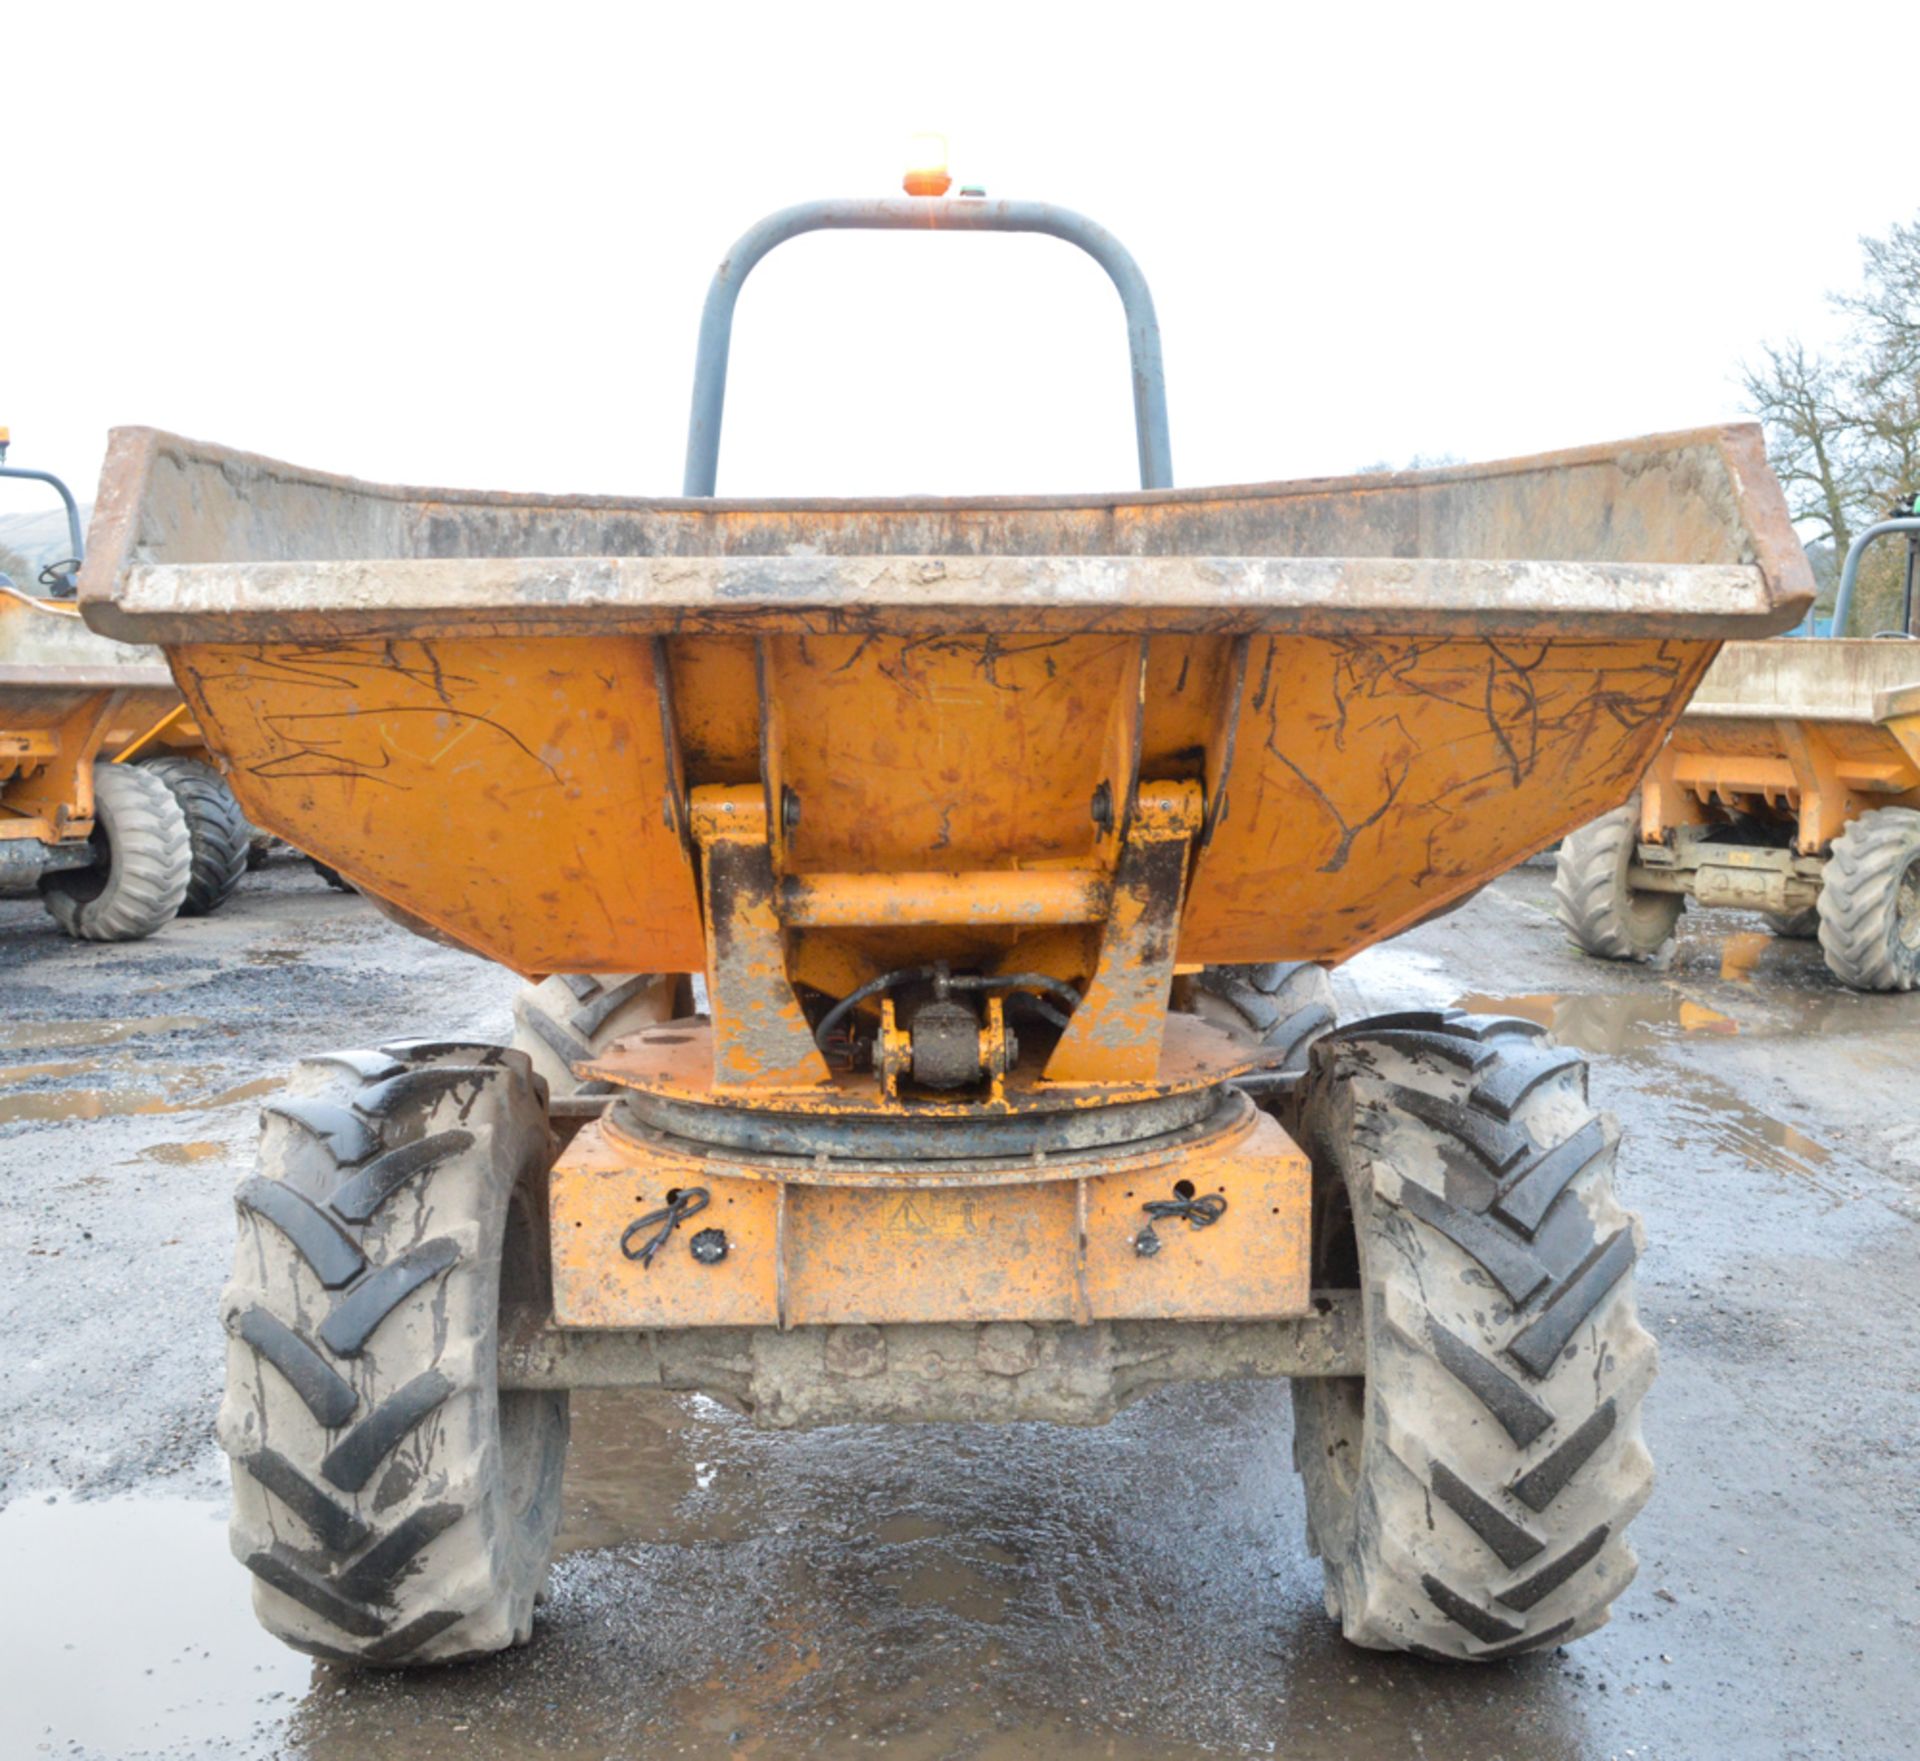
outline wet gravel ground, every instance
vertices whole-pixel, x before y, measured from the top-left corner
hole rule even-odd
[[[224,1542],[224,1471],[210,1441],[222,1352],[213,1314],[230,1247],[230,1190],[248,1161],[257,1101],[301,1051],[431,1031],[505,1037],[514,981],[486,964],[413,939],[290,861],[254,875],[227,910],[128,949],[68,944],[31,901],[0,904],[0,1756],[583,1757],[889,1755],[927,1761],[1187,1757],[1904,1757],[1920,1748],[1913,1684],[1920,1644],[1920,998],[1858,998],[1836,988],[1810,945],[1778,942],[1735,914],[1694,914],[1665,971],[1597,964],[1564,950],[1547,916],[1547,872],[1522,869],[1454,916],[1357,960],[1338,977],[1344,1013],[1460,1001],[1532,1015],[1595,1055],[1594,1092],[1623,1121],[1622,1190],[1650,1226],[1641,1302],[1664,1353],[1647,1420],[1661,1484],[1635,1530],[1642,1570],[1605,1631],[1563,1652],[1470,1671],[1347,1649],[1325,1621],[1290,1462],[1288,1396],[1278,1385],[1171,1389],[1097,1430],[854,1427],[772,1436],[696,1397],[576,1396],[563,1555],[530,1650],[432,1675],[363,1676],[300,1659],[258,1633]]]

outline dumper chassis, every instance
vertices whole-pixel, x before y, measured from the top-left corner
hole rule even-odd
[[[260,1169],[241,1185],[220,1437],[235,1466],[233,1541],[268,1627],[315,1654],[382,1666],[447,1661],[526,1641],[555,1531],[571,1388],[701,1390],[776,1428],[875,1420],[1098,1421],[1149,1390],[1186,1379],[1294,1378],[1295,1449],[1331,1612],[1357,1645],[1494,1661],[1592,1631],[1635,1569],[1625,1531],[1651,1484],[1638,1418],[1655,1357],[1632,1300],[1641,1229],[1613,1195],[1614,1126],[1589,1105],[1584,1062],[1527,1023],[1440,1009],[1335,1025],[1321,967],[1437,912],[1628,794],[1723,639],[1790,625],[1811,587],[1753,430],[1710,430],[1485,467],[1191,493],[1173,492],[1152,302],[1116,240],[1061,209],[960,199],[806,205],[749,232],[720,269],[704,320],[684,500],[604,501],[384,489],[136,429],[116,433],[101,496],[107,528],[82,590],[98,628],[161,643],[252,819],[334,865],[383,910],[541,981],[517,1015],[524,1049],[410,1040],[307,1060],[266,1114]],[[712,499],[726,344],[738,282],[780,240],[817,226],[1046,231],[1095,254],[1127,308],[1145,489],[1137,497],[735,504]]]

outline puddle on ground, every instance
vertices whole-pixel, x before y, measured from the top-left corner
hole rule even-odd
[[[1725,936],[1721,949],[1719,975],[1723,981],[1750,984],[1756,969],[1768,951],[1780,945],[1780,938],[1765,932],[1736,932]]]
[[[676,1545],[745,1539],[754,1532],[754,1510],[758,1502],[753,1462],[733,1455],[726,1445],[745,1426],[717,1403],[699,1396],[684,1401],[616,1391],[585,1391],[574,1394],[565,1493],[566,1513],[558,1548],[563,1553],[635,1542]]]
[[[1594,1055],[1617,1055],[1652,1049],[1687,1035],[1737,1036],[1740,1026],[1731,1016],[1667,989],[1661,992],[1620,995],[1575,993],[1492,996],[1476,993],[1458,997],[1454,1006],[1476,1013],[1521,1017],[1541,1024],[1561,1043]]]
[[[61,1079],[90,1073],[103,1068],[103,1060],[96,1058],[51,1063],[0,1066],[0,1086],[14,1086],[41,1079]]]
[[[56,1123],[118,1117],[164,1115],[220,1109],[268,1094],[285,1086],[282,1078],[266,1076],[215,1093],[159,1096],[131,1089],[68,1089],[0,1097],[0,1126],[18,1123]],[[155,1073],[150,1065],[138,1073],[144,1078]]]
[[[167,1142],[147,1145],[138,1152],[139,1158],[169,1165],[184,1166],[221,1157],[228,1153],[231,1146],[225,1142],[202,1140],[189,1142]]]
[[[1557,1040],[1593,1056],[1618,1057],[1631,1064],[1653,1065],[1655,1051],[1689,1038],[1738,1036],[1740,1024],[1724,1013],[1671,990],[1627,995],[1584,994],[1464,995],[1454,1005],[1475,1013],[1521,1017],[1546,1027]],[[1710,1075],[1670,1063],[1660,1063],[1660,1088],[1670,1102],[1670,1134],[1676,1147],[1685,1149],[1695,1131],[1713,1147],[1747,1164],[1806,1178],[1833,1159],[1831,1151],[1793,1126],[1754,1107],[1730,1085]]]
[[[165,1015],[151,1017],[79,1022],[35,1022],[0,1025],[0,1050],[46,1050],[113,1045],[134,1037],[207,1026],[207,1018],[191,1015]]]
[[[0,1654],[6,1661],[7,1690],[0,1698],[0,1752],[7,1756],[80,1752],[119,1756],[178,1746],[192,1754],[245,1741],[276,1703],[293,1702],[306,1691],[314,1666],[264,1633],[253,1619],[247,1577],[227,1553],[224,1507],[203,1501],[153,1497],[48,1502],[31,1496],[0,1510]]]
[[[954,1619],[983,1624],[998,1624],[1006,1618],[1009,1596],[1008,1588],[987,1578],[978,1568],[966,1562],[943,1556],[928,1560],[891,1584],[904,1608],[936,1607]]]
[[[312,1664],[255,1627],[245,1571],[230,1557],[218,1502],[160,1498],[23,1500],[0,1512],[0,1646],[10,1687],[0,1695],[0,1755],[222,1756],[238,1761],[470,1761],[483,1756],[836,1756],[884,1750],[904,1761],[1216,1761],[1227,1754],[1413,1754],[1496,1752],[1520,1715],[1544,1758],[1600,1753],[1567,1671],[1545,1657],[1486,1674],[1349,1651],[1321,1613],[1317,1569],[1299,1547],[1258,1540],[1276,1519],[1295,1528],[1298,1501],[1284,1447],[1274,1445],[1285,1393],[1197,1387],[1154,1397],[1106,1428],[907,1426],[769,1434],[701,1398],[602,1390],[575,1396],[562,1552],[531,1648],[459,1668],[394,1674]]]
[[[1672,1078],[1675,1147],[1688,1148],[1689,1124],[1700,1131],[1714,1146],[1748,1164],[1778,1173],[1806,1177],[1832,1161],[1832,1151],[1790,1124],[1746,1105],[1726,1084],[1690,1073],[1674,1072]]]

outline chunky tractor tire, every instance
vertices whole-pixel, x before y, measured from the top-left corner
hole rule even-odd
[[[252,829],[222,776],[210,766],[192,758],[169,755],[143,761],[140,768],[162,779],[180,806],[187,823],[191,853],[189,882],[179,910],[190,916],[211,914],[231,896],[248,868]]]
[[[1530,1023],[1444,1012],[1381,1017],[1346,1028],[1316,1050],[1301,1109],[1302,1136],[1314,1160],[1316,1285],[1362,1289],[1366,1322],[1365,1378],[1295,1381],[1295,1458],[1306,1487],[1310,1543],[1325,1565],[1327,1605],[1352,1643],[1449,1660],[1495,1660],[1572,1639],[1598,1628],[1636,1568],[1624,1531],[1651,1491],[1652,1467],[1641,1439],[1640,1404],[1655,1371],[1656,1347],[1636,1319],[1631,1280],[1641,1230],[1612,1194],[1616,1128],[1587,1104],[1585,1064]]]
[[[1185,1009],[1235,1036],[1252,1040],[1283,1054],[1276,1068],[1287,1073],[1305,1072],[1312,1046],[1336,1025],[1331,979],[1324,968],[1309,962],[1277,962],[1268,964],[1206,967],[1186,990]]]
[[[1865,813],[1850,823],[1832,845],[1819,902],[1819,937],[1828,967],[1844,984],[1865,991],[1908,991],[1920,986],[1920,810],[1890,806]]]
[[[1794,912],[1761,912],[1772,934],[1783,939],[1812,940],[1818,938],[1820,921],[1817,905]]]
[[[1590,823],[1564,840],[1557,855],[1554,894],[1557,918],[1575,944],[1592,956],[1620,960],[1650,960],[1669,940],[1686,902],[1682,895],[1639,891],[1629,886],[1628,875],[1637,850],[1641,809],[1637,796],[1621,808]]]
[[[584,1081],[574,1073],[573,1064],[598,1055],[620,1037],[674,1017],[679,983],[673,975],[648,974],[553,975],[539,984],[524,987],[514,1003],[514,1047],[524,1052],[556,1098],[612,1094],[615,1085],[602,1080]]]
[[[498,1391],[495,1364],[501,1309],[547,1303],[544,1183],[552,1152],[542,1085],[519,1054],[494,1046],[418,1044],[304,1060],[284,1097],[265,1107],[260,1171],[238,1190],[240,1235],[233,1277],[223,1296],[229,1368],[217,1434],[234,1467],[233,1552],[254,1573],[254,1609],[265,1627],[296,1648],[324,1658],[381,1666],[445,1662],[526,1642],[558,1525],[569,1407],[564,1393]]]
[[[140,766],[103,763],[94,766],[95,828],[92,839],[97,859],[91,868],[58,872],[40,882],[43,901],[61,930],[70,936],[93,941],[129,941],[147,937],[174,919],[180,909],[191,878],[191,840],[185,815],[165,780]]]

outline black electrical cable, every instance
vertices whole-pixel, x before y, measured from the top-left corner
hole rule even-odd
[[[1048,975],[1035,973],[1015,973],[1017,974],[959,975],[950,979],[951,988],[958,990],[1001,990],[1044,991],[1063,1003],[1069,1013],[1078,1006],[1082,995],[1071,984]]]
[[[815,1045],[824,1052],[830,1031],[859,1003],[897,984],[934,978],[937,969],[929,964],[887,972],[861,986],[833,1005],[821,1019],[814,1032]]]
[[[1194,1229],[1205,1228],[1217,1221],[1228,1209],[1225,1196],[1218,1194],[1188,1195],[1165,1200],[1148,1201],[1142,1208],[1154,1222],[1177,1220],[1187,1220]]]
[[[707,1188],[695,1187],[669,1193],[666,1207],[641,1217],[629,1225],[620,1238],[620,1248],[625,1257],[639,1262],[644,1269],[649,1269],[654,1259],[670,1238],[679,1223],[707,1208],[711,1197]],[[657,1225],[656,1233],[637,1249],[629,1245],[635,1235]]]
[[[1036,1017],[1059,1031],[1064,1032],[1069,1024],[1069,1017],[1039,997],[1031,994],[1018,994],[1009,998],[1009,1005],[1019,1005]]]

